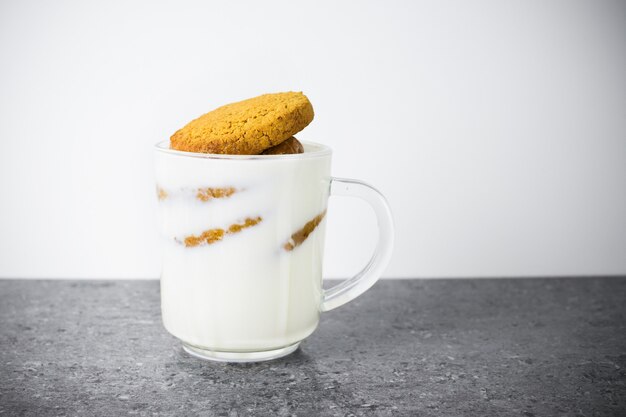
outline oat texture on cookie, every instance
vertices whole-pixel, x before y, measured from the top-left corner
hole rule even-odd
[[[227,154],[256,155],[285,141],[304,128],[313,120],[314,114],[313,108],[307,97],[301,91],[267,94],[220,107],[195,119],[173,134],[170,139],[170,148],[178,150],[192,152]]]

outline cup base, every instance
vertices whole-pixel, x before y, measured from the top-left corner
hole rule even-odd
[[[249,352],[230,352],[210,350],[200,348],[183,343],[183,348],[186,352],[195,357],[206,360],[220,362],[240,363],[251,362],[258,362],[276,359],[286,356],[295,351],[299,347],[300,342],[281,348],[267,351]]]

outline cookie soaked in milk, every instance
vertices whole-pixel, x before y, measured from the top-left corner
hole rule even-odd
[[[299,342],[313,332],[319,321],[325,224],[324,217],[329,191],[330,151],[322,146],[305,144],[305,154],[274,157],[244,157],[238,156],[201,157],[186,153],[166,150],[157,153],[156,168],[159,202],[159,221],[164,250],[161,281],[162,315],[166,329],[187,344],[209,350],[229,352],[252,352],[276,349]],[[292,236],[301,237],[295,247]],[[304,232],[306,224],[315,228]]]

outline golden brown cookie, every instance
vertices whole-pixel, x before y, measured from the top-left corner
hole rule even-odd
[[[268,155],[291,154],[296,154],[303,153],[304,151],[303,145],[293,136],[277,145],[267,149],[262,152],[263,155]]]
[[[220,107],[192,121],[171,136],[170,143],[171,148],[182,151],[227,154],[258,154],[271,147],[276,146],[304,128],[311,122],[314,116],[313,108],[307,97],[300,92],[284,92],[264,95]]]

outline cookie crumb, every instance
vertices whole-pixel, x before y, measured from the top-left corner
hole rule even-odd
[[[228,233],[231,234],[237,233],[246,228],[254,226],[262,221],[262,217],[257,217],[253,219],[251,218],[246,218],[243,224],[234,224],[230,226],[229,225]]]
[[[158,186],[157,186],[156,190],[157,192],[157,196],[159,201],[165,200],[168,196],[168,193],[163,189]]]
[[[222,239],[224,235],[224,230],[220,228],[210,229],[206,231],[202,232],[202,234],[198,236],[189,236],[184,239],[184,243],[186,247],[193,247],[197,246],[201,244],[211,244],[216,242]]]
[[[196,198],[204,202],[208,201],[215,198],[225,198],[229,197],[235,193],[236,189],[232,187],[222,188],[213,188],[210,187],[206,188],[199,188],[197,191]]]
[[[311,220],[304,225],[304,227],[292,234],[289,240],[284,244],[283,248],[287,251],[291,251],[304,242],[307,238],[315,229],[319,225],[326,214],[326,210],[316,216]]]
[[[247,228],[255,226],[262,221],[262,217],[259,216],[255,218],[246,218],[243,223],[235,223],[229,226],[227,230],[219,228],[210,229],[203,232],[198,236],[192,235],[185,238],[183,244],[184,242],[185,247],[195,247],[201,245],[208,244],[210,245],[223,239],[225,235],[238,233]],[[179,239],[175,239],[175,241],[180,243]]]

